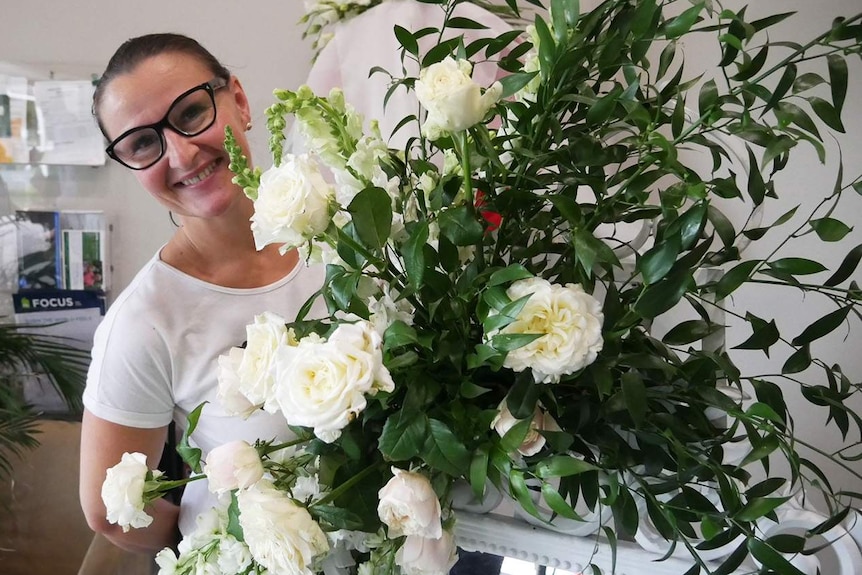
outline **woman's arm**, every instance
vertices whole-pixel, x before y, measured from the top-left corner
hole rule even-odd
[[[134,428],[112,423],[100,418],[85,410],[82,425],[80,470],[80,500],[86,520],[92,530],[103,535],[117,546],[126,550],[153,555],[165,547],[175,547],[179,539],[177,526],[179,513],[179,507],[163,499],[156,500],[151,507],[146,509],[147,514],[153,517],[153,521],[149,527],[141,529],[131,529],[124,534],[120,526],[109,523],[106,518],[106,509],[101,497],[101,488],[106,476],[106,470],[120,462],[123,452],[140,452],[147,456],[147,464],[152,469],[158,465],[166,440],[167,426],[151,429]]]

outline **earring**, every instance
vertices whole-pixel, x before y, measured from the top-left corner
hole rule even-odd
[[[251,130],[253,126],[251,121],[248,121],[246,125],[246,131],[247,131]]]

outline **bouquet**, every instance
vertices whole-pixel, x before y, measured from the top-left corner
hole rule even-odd
[[[816,355],[818,340],[858,320],[861,292],[852,277],[862,256],[862,245],[849,250],[836,270],[800,255],[801,237],[841,245],[851,228],[840,219],[839,201],[846,193],[862,193],[862,181],[841,169],[808,214],[792,210],[764,225],[762,209],[783,192],[775,178],[800,148],[811,147],[823,158],[828,130],[844,131],[841,114],[848,86],[848,59],[862,50],[862,15],[835,19],[831,28],[804,45],[776,41],[768,32],[789,13],[756,20],[712,2],[608,0],[582,14],[576,0],[555,0],[524,29],[465,44],[457,35],[421,52],[420,39],[442,36],[440,29],[394,29],[404,61],[417,64],[419,75],[391,76],[391,90],[412,90],[421,106],[399,128],[416,130],[403,149],[390,149],[374,121],[358,114],[337,88],[326,94],[278,89],[268,115],[274,166],[265,171],[249,164],[228,132],[234,178],[256,205],[251,227],[257,244],[299,250],[307,263],[327,266],[322,293],[329,316],[290,321],[268,313],[252,319],[246,343],[220,359],[219,397],[239,417],[258,409],[282,414],[297,438],[288,444],[234,442],[203,456],[183,441],[183,455],[225,504],[199,520],[200,531],[158,557],[164,573],[279,573],[313,573],[343,568],[362,573],[446,574],[455,560],[453,492],[467,488],[479,502],[499,489],[539,523],[612,515],[600,532],[602,545],[635,536],[646,522],[668,543],[668,555],[682,548],[692,557],[690,574],[733,571],[752,560],[760,572],[799,573],[794,558],[814,553],[814,538],[855,517],[859,493],[833,491],[821,467],[806,455],[783,396],[792,387],[846,440],[828,459],[857,476],[860,418],[846,403],[860,391],[854,377]],[[753,285],[828,301],[833,309],[796,334],[781,333],[774,319],[733,306],[733,294]],[[131,453],[107,478],[105,493],[135,493],[108,509],[122,525],[146,525],[146,503],[171,487]],[[816,492],[826,500],[826,519],[802,534],[767,535],[784,507]],[[715,78],[691,78],[682,63],[680,40],[693,34],[713,35],[722,55]],[[745,374],[724,339],[742,349],[785,358],[779,374]],[[501,70],[499,83],[478,86],[470,73],[478,61],[495,61]],[[285,131],[291,117],[306,140],[309,154],[285,153]],[[472,29],[477,23],[449,17],[458,0],[437,0],[450,28]],[[746,258],[742,246],[777,236],[767,257]],[[740,327],[731,339],[722,335],[728,317]],[[775,465],[787,466],[787,477],[768,477]],[[518,2],[507,0],[505,8],[520,15]],[[197,413],[185,433],[193,435]]]

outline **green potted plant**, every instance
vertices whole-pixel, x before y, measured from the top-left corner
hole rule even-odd
[[[21,457],[26,449],[32,449],[38,446],[38,420],[41,414],[25,401],[21,380],[43,375],[64,400],[71,414],[80,414],[82,406],[81,398],[90,353],[77,347],[69,340],[39,333],[39,327],[0,322],[0,479],[12,478],[15,460]]]

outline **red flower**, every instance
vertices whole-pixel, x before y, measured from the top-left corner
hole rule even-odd
[[[476,190],[475,196],[474,205],[478,210],[480,215],[487,223],[485,231],[490,232],[497,230],[500,226],[502,222],[502,217],[500,213],[490,210],[483,210],[482,207],[486,205],[485,194],[482,190]]]

